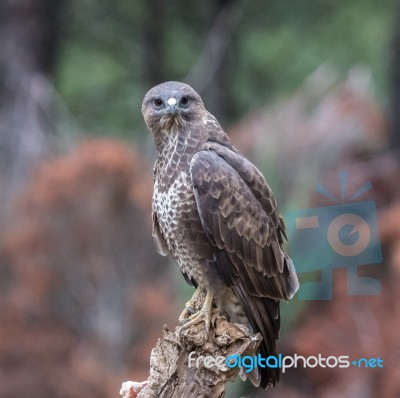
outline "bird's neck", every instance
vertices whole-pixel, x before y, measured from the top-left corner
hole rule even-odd
[[[190,163],[192,158],[197,151],[201,148],[202,142],[201,138],[191,130],[181,129],[172,129],[156,134],[157,140],[155,139],[158,154],[157,165],[157,177],[163,185],[167,184],[168,185],[182,172],[189,173]]]

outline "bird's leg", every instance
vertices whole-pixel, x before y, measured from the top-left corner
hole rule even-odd
[[[185,308],[179,317],[179,322],[182,324],[186,322],[188,318],[196,312],[196,306],[199,295],[202,293],[202,289],[198,286],[197,288],[191,299],[185,304]]]
[[[194,314],[189,317],[181,328],[181,330],[186,329],[189,327],[204,320],[207,333],[208,333],[210,329],[211,319],[212,306],[213,300],[213,296],[211,292],[207,290],[206,296],[204,302],[200,311]]]

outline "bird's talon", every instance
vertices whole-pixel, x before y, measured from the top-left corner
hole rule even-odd
[[[192,316],[193,313],[191,311],[188,307],[185,307],[185,308],[181,314],[178,319],[181,324],[182,324],[186,323],[188,319]]]
[[[185,320],[185,322],[181,327],[181,331],[188,328],[201,322],[205,322],[205,328],[207,333],[209,333],[210,329],[211,319],[211,314],[209,310],[201,309],[201,310],[191,316]]]

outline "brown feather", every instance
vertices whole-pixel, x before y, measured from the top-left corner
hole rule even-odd
[[[243,261],[234,272],[246,279],[248,284],[247,289],[251,294],[287,300],[292,293],[291,288],[296,285],[289,283],[291,279],[284,276],[289,273],[278,238],[281,223],[276,208],[274,213],[268,215],[250,188],[256,187],[258,198],[263,193],[270,194],[269,188],[260,186],[260,180],[255,168],[249,161],[240,163],[238,158],[245,159],[223,147],[223,158],[215,150],[217,144],[213,144],[212,150],[199,151],[193,158],[191,165],[191,172],[195,196],[203,228],[212,243],[220,249],[226,249],[230,254],[234,254]],[[248,186],[242,177],[232,166],[238,165],[239,169],[251,186]],[[224,210],[228,207],[232,208],[231,212]],[[210,180],[205,183],[205,174]],[[257,176],[251,179],[251,172]],[[206,167],[207,173],[201,173]],[[225,159],[231,160],[229,165]]]

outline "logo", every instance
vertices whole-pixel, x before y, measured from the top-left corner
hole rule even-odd
[[[188,357],[188,367],[204,368],[208,369],[217,368],[224,371],[238,367],[248,373],[252,372],[256,368],[280,368],[284,374],[288,368],[313,368],[317,367],[326,368],[348,368],[351,366],[361,368],[384,368],[384,361],[380,357],[366,358],[360,358],[352,360],[346,355],[336,356],[332,355],[327,357],[320,354],[305,357],[297,354],[283,356],[281,353],[276,356],[272,355],[265,358],[260,354],[253,356],[241,356],[237,354],[226,357],[222,356],[212,357],[214,356],[200,356],[196,357],[196,353],[193,350]]]
[[[347,268],[347,290],[349,295],[380,295],[381,287],[379,281],[373,278],[358,275],[358,269],[359,265],[378,264],[382,261],[382,255],[379,235],[377,209],[374,201],[357,201],[368,191],[373,187],[369,180],[348,198],[346,193],[347,173],[342,171],[339,175],[340,187],[340,198],[336,197],[321,184],[317,184],[316,191],[327,197],[337,204],[329,206],[297,210],[288,213],[285,220],[287,224],[292,258],[299,274],[309,272],[321,271],[321,281],[309,281],[301,283],[299,291],[299,298],[305,300],[332,300],[332,273],[334,268]]]

